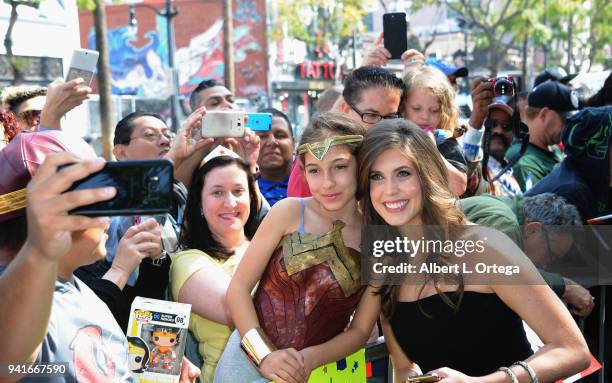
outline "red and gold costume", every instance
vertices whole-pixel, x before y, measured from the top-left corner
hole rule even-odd
[[[268,263],[254,296],[254,303],[261,327],[278,349],[293,348],[300,350],[307,347],[324,343],[342,332],[349,322],[365,288],[360,282],[360,265],[359,252],[344,245],[341,230],[345,224],[337,220],[330,231],[320,236],[297,232],[285,236]]]

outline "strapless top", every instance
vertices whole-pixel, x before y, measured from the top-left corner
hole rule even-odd
[[[390,321],[395,336],[402,349],[411,360],[419,365],[424,372],[443,367],[449,367],[471,376],[481,376],[494,372],[501,366],[509,366],[516,361],[523,360],[533,354],[526,337],[521,318],[512,310],[495,294],[466,291],[457,310],[451,307],[437,294],[412,302],[398,302],[393,316]],[[446,293],[455,303],[456,293]]]

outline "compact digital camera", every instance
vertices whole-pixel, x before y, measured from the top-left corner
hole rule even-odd
[[[493,83],[493,97],[506,96],[510,97],[514,96],[514,91],[515,93],[513,77],[509,75],[507,76],[499,76],[488,80]]]

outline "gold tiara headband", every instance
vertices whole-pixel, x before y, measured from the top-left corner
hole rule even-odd
[[[322,161],[325,156],[329,151],[330,147],[343,144],[360,143],[364,140],[362,135],[346,135],[344,136],[337,136],[329,137],[322,141],[312,143],[308,143],[301,145],[298,149],[298,154],[303,154],[307,152],[314,156],[317,160]]]
[[[22,209],[26,207],[26,189],[25,188],[12,192],[6,194],[0,195],[0,215],[6,214],[15,211]]]

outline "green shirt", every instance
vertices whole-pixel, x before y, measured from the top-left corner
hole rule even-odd
[[[552,171],[555,166],[563,160],[563,154],[558,147],[553,146],[551,151],[544,150],[530,143],[527,147],[526,151],[516,164],[512,167],[514,176],[518,182],[523,192],[528,190],[539,181]],[[521,144],[518,143],[511,146],[506,153],[505,157],[507,161],[513,158],[520,150]]]
[[[466,216],[469,221],[482,226],[493,228],[502,232],[512,239],[519,247],[523,248],[523,241],[521,227],[524,223],[523,210],[523,197],[512,197],[495,196],[484,194],[484,195],[466,198],[459,200],[460,208]]]
[[[523,248],[522,225],[524,225],[524,196],[509,197],[484,194],[484,195],[465,198],[459,200],[460,208],[470,222],[483,226],[493,228],[502,232],[515,242],[519,247]],[[543,278],[551,288],[559,297],[563,296],[565,289],[565,283],[562,276],[558,274],[548,272],[538,269]]]

